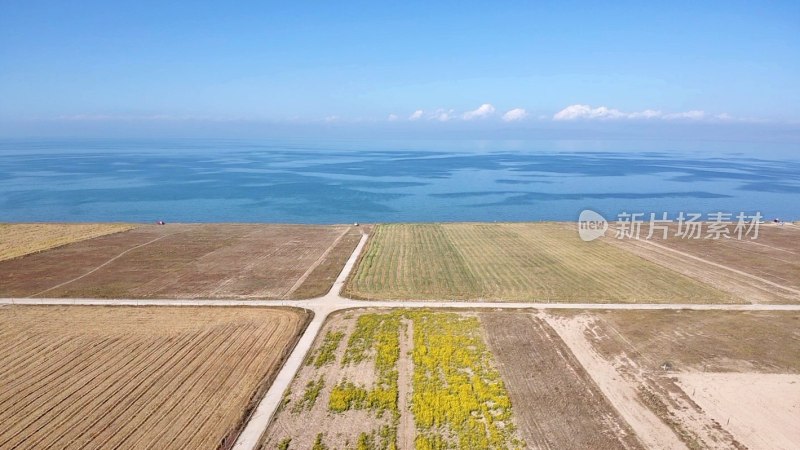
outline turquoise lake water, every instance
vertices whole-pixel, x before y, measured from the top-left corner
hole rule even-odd
[[[581,209],[593,209],[612,219],[620,212],[761,212],[767,218],[800,219],[800,149],[752,144],[709,143],[538,141],[310,141],[151,140],[0,140],[0,221],[110,221],[338,223],[368,222],[576,220]]]

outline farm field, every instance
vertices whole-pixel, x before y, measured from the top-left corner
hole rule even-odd
[[[361,235],[357,228],[344,226],[267,225],[262,224],[178,224],[162,226],[147,225],[122,233],[98,237],[20,258],[0,262],[0,297],[152,298],[295,298],[299,295],[315,295],[329,288]]]
[[[534,313],[516,312],[488,312],[480,314],[488,345],[498,362],[498,367],[503,376],[512,401],[521,436],[531,448],[616,448],[639,449],[644,448],[625,421],[621,418],[554,330],[543,320]]]
[[[388,224],[375,227],[354,274],[350,278],[344,292],[353,298],[389,300],[398,299],[527,301],[536,302],[705,303],[742,303],[742,299],[602,241],[584,242],[580,240],[574,227],[559,223],[516,223],[494,224],[454,223],[450,224]]]
[[[231,444],[250,411],[266,389],[307,322],[308,316],[299,310],[254,308],[85,307],[0,306],[0,441],[0,448],[175,448],[215,448]]]
[[[493,358],[483,339],[480,321],[476,314],[401,310],[356,310],[336,313],[328,319],[300,372],[292,383],[282,406],[262,439],[262,448],[299,449],[313,448],[402,449],[480,448],[493,449],[524,448],[524,443],[517,434],[511,403],[500,374],[494,366]]]
[[[566,312],[554,313],[548,320],[603,389],[606,395],[629,421],[639,437],[646,442],[662,442],[677,441],[690,448],[798,448],[800,437],[796,425],[800,419],[800,408],[797,403],[800,383],[800,316],[798,312],[676,311],[630,311]]]
[[[663,266],[704,282],[732,295],[744,298],[753,303],[791,303],[800,302],[800,228],[790,224],[779,226],[771,224],[761,224],[758,237],[755,241],[746,237],[740,240],[735,238],[707,239],[689,239],[676,237],[677,227],[671,226],[667,239],[663,239],[662,231],[655,230],[649,242],[626,239],[615,239],[609,234],[603,240]],[[648,235],[649,227],[645,225],[642,229],[642,239]],[[701,235],[707,236],[707,223],[705,228]]]
[[[128,230],[134,227],[133,225],[121,224],[66,224],[44,223],[18,224],[0,224],[0,261],[14,258],[43,251],[71,243]]]
[[[330,248],[329,252],[311,272],[307,272],[308,276],[295,282],[296,288],[286,296],[294,299],[305,299],[323,296],[329,291],[345,264],[352,254],[362,237],[362,232],[367,233],[371,230],[371,225],[362,225],[358,228],[350,228],[340,241]]]

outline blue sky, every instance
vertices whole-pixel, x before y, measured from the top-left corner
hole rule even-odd
[[[569,2],[288,2],[0,1],[0,135],[97,134],[191,133],[211,130],[231,134],[261,126],[287,129],[368,128],[409,133],[447,129],[537,130],[552,129],[658,129],[710,127],[795,130],[800,122],[800,2],[715,2]]]

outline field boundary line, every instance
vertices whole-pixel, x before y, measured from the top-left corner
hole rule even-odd
[[[724,269],[757,281],[800,295],[800,290],[776,283],[758,276],[736,269],[698,257],[682,251],[674,249],[647,240],[637,239],[635,241],[646,243],[667,251],[679,254],[682,256],[696,260],[713,266],[719,268]]]
[[[330,253],[347,234],[351,231],[352,227],[347,227],[320,256],[293,285],[282,297],[287,298],[303,284],[310,275],[327,257]]]
[[[162,236],[147,242],[128,249],[115,256],[91,270],[77,277],[29,296],[26,298],[32,298],[42,294],[59,288],[79,280],[95,272],[108,265],[130,252],[170,236],[180,233],[180,231]]]
[[[284,307],[306,309],[313,311],[325,310],[332,312],[341,310],[373,308],[390,309],[422,309],[426,308],[447,309],[547,310],[552,309],[577,310],[683,310],[708,311],[800,311],[800,303],[770,304],[749,303],[737,304],[711,303],[541,303],[487,302],[410,300],[380,301],[352,300],[335,296],[327,296],[311,300],[245,300],[233,299],[229,300],[211,299],[131,299],[51,298],[0,298],[0,305],[39,306],[130,306],[153,307],[261,307],[269,308]]]

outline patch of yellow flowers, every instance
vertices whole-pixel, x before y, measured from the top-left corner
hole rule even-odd
[[[328,407],[331,411],[341,412],[353,409],[370,409],[380,417],[388,411],[392,416],[391,424],[381,428],[379,437],[362,433],[357,444],[360,449],[396,449],[396,438],[400,415],[398,408],[398,375],[396,366],[400,355],[400,336],[404,319],[412,321],[414,328],[413,351],[412,357],[414,365],[412,406],[417,434],[415,444],[416,450],[462,449],[520,449],[526,445],[518,437],[512,419],[511,403],[499,373],[492,365],[491,354],[481,337],[479,319],[452,313],[437,313],[426,311],[397,311],[388,313],[371,313],[361,315],[349,340],[342,362],[342,367],[373,359],[377,376],[376,384],[371,389],[343,380],[332,389]]]

